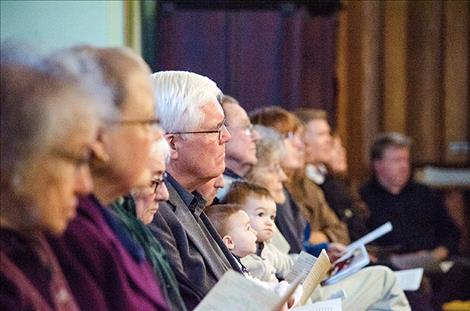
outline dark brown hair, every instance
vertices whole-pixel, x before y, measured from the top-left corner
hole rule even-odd
[[[294,133],[300,128],[302,124],[295,115],[284,109],[278,106],[271,106],[269,107],[263,107],[250,112],[249,116],[252,123],[274,128],[282,135],[286,135],[290,132]]]

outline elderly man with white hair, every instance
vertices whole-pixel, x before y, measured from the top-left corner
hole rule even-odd
[[[214,178],[222,174],[225,168],[225,144],[232,138],[225,125],[225,116],[219,101],[222,93],[215,83],[208,78],[191,72],[167,71],[153,74],[152,79],[155,89],[155,96],[162,127],[166,133],[165,136],[170,146],[170,160],[167,166],[167,177],[165,181],[168,187],[169,199],[167,203],[162,203],[151,227],[155,235],[165,249],[169,261],[177,279],[183,299],[188,309],[193,309],[228,269],[240,270],[238,266],[205,214],[203,210],[206,203],[197,189]]]

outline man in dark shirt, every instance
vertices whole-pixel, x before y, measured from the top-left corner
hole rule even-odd
[[[221,101],[222,107],[224,111],[227,129],[231,132],[232,138],[226,145],[226,168],[223,174],[225,184],[223,188],[219,189],[216,197],[221,200],[227,192],[231,184],[235,180],[242,180],[251,167],[257,163],[256,150],[256,142],[259,137],[254,129],[246,112],[236,99],[228,95],[224,95]]]
[[[420,266],[431,268],[451,255],[456,254],[459,233],[438,197],[426,186],[411,180],[410,157],[410,139],[400,133],[387,133],[378,137],[371,148],[370,158],[374,176],[361,189],[361,197],[367,204],[370,210],[370,216],[368,222],[369,229],[373,229],[388,221],[394,226],[392,231],[376,241],[378,245],[396,248],[396,254],[391,257],[393,263],[398,267],[405,268]]]
[[[452,221],[440,199],[430,188],[412,180],[410,165],[410,138],[398,133],[386,133],[379,136],[372,145],[370,153],[371,166],[374,174],[370,181],[363,185],[360,192],[362,198],[366,203],[370,211],[370,217],[368,221],[369,229],[373,229],[390,220],[394,230],[376,241],[377,245],[389,247],[395,251],[388,258],[394,266],[402,269],[418,267],[423,267],[427,275],[431,278],[434,294],[432,299],[437,309],[445,302],[453,300],[470,300],[470,265],[467,259],[456,257],[459,237],[458,229]],[[454,262],[449,271],[442,270],[439,264],[448,258]]]

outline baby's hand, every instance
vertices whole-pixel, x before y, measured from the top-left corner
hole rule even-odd
[[[303,292],[303,287],[299,283],[299,285],[294,292],[287,302],[287,305],[289,309],[297,306],[299,302]],[[290,284],[286,281],[282,281],[274,287],[274,290],[278,296],[282,296],[289,290]]]

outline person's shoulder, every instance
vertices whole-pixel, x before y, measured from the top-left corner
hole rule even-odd
[[[433,191],[432,188],[425,184],[414,180],[410,180],[408,184],[408,185],[410,188],[422,191],[426,191],[431,192]]]
[[[365,196],[370,195],[377,191],[377,190],[381,188],[379,187],[378,182],[373,179],[368,179],[370,180],[366,180],[359,188],[359,193],[361,196]]]

